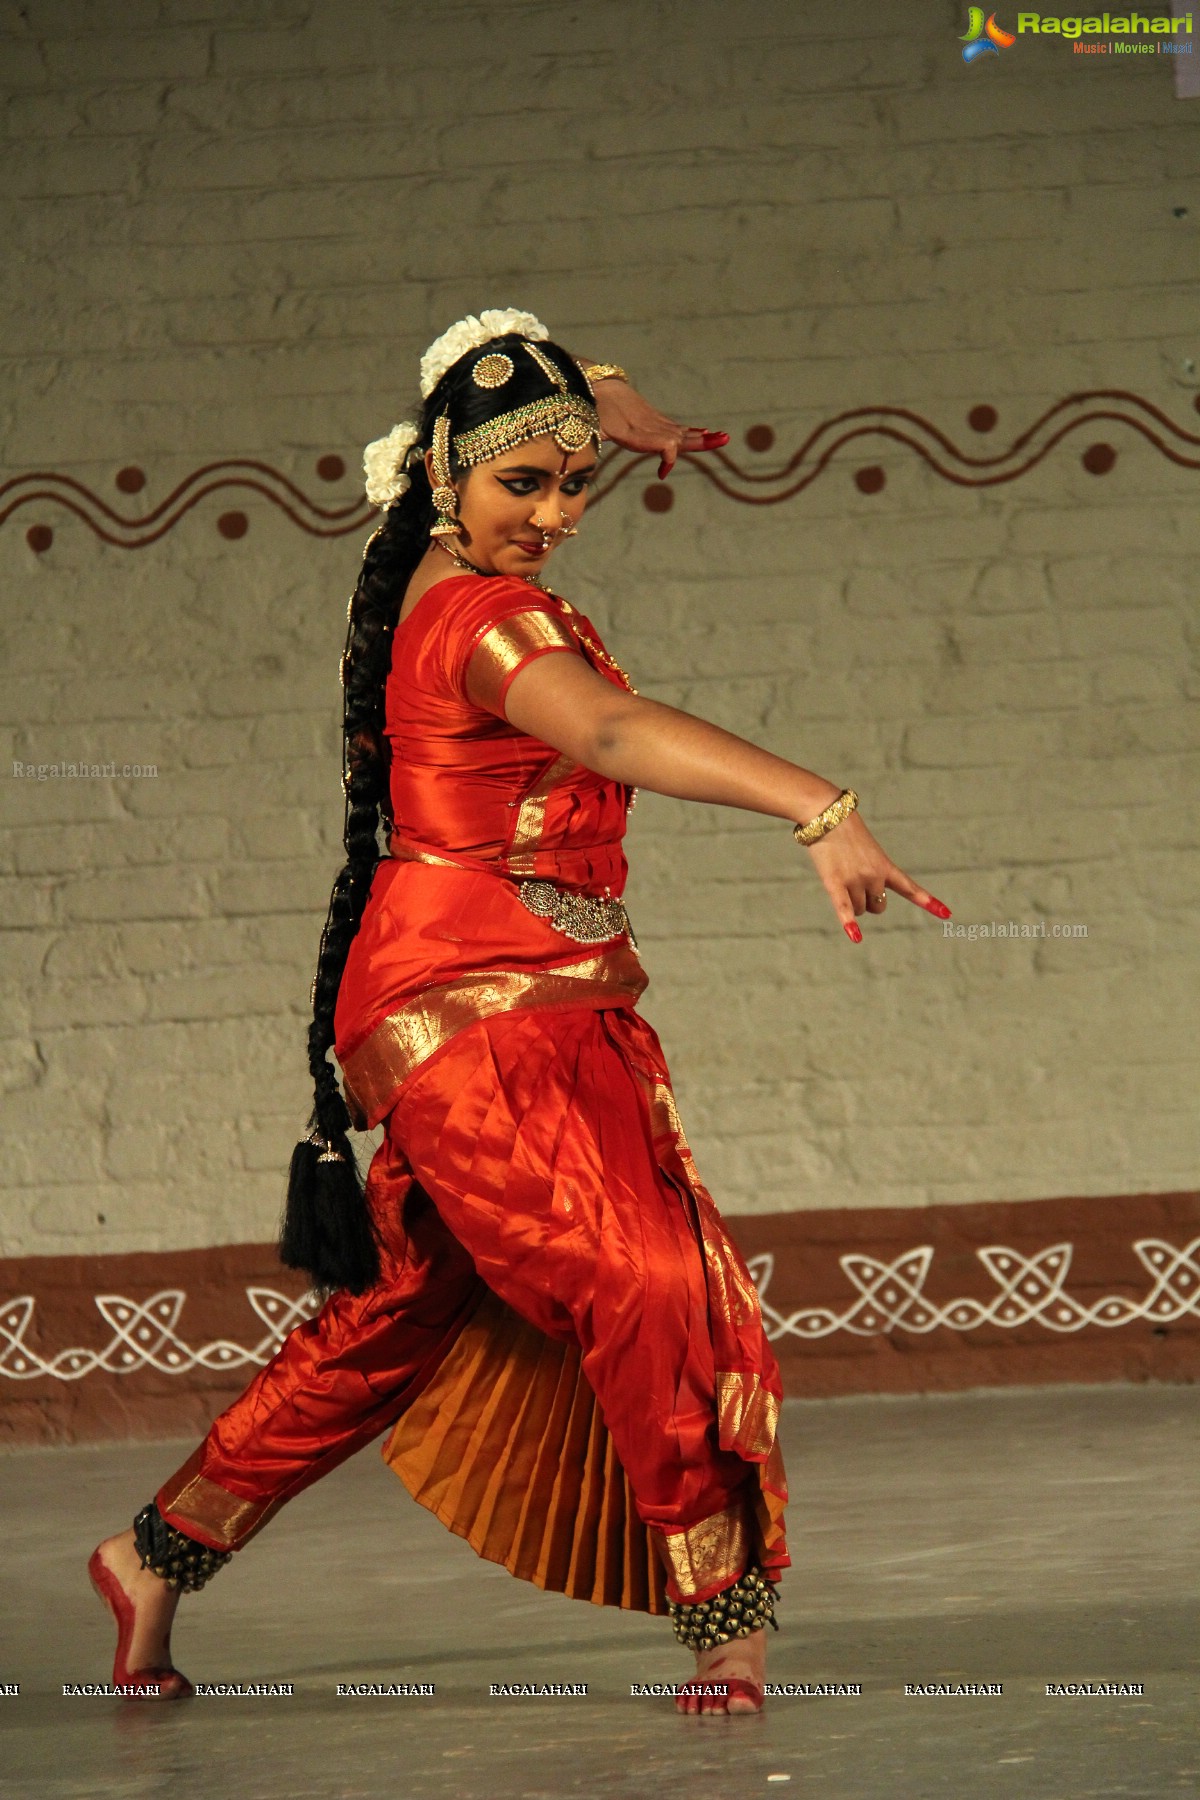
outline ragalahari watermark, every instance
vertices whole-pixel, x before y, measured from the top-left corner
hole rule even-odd
[[[944,921],[942,925],[943,937],[971,941],[994,939],[1079,939],[1089,937],[1089,928],[1085,922],[1049,922],[1044,918],[1036,921],[994,920],[966,923],[955,921]]]
[[[86,761],[58,761],[33,763],[12,759],[12,774],[14,778],[39,780],[56,779],[105,779],[158,777],[158,765],[153,763],[118,763],[114,760],[97,763]]]

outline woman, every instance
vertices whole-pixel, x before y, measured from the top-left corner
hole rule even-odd
[[[635,1006],[646,982],[623,905],[625,816],[638,787],[793,819],[848,935],[894,891],[945,918],[948,911],[891,862],[856,814],[854,794],[691,716],[638,697],[588,621],[539,581],[557,544],[578,531],[602,436],[595,392],[625,379],[612,365],[580,366],[530,314],[488,312],[452,327],[422,359],[422,416],[367,449],[368,495],[387,511],[364,556],[343,660],[347,863],[334,887],[312,992],[313,1129],[294,1155],[280,1252],[330,1296],[318,1317],[299,1327],[127,1531],[98,1546],[89,1573],[119,1622],[115,1681],[169,1698],[192,1691],[170,1662],[169,1629],[180,1590],[199,1588],[288,1499],[390,1425],[385,1456],[413,1494],[484,1555],[548,1589],[670,1616],[697,1669],[676,1703],[685,1711],[758,1711],[778,1575],[789,1564],[782,1521],[786,1492],[775,1427],[781,1389],[751,1280],[695,1170],[680,1124],[661,1047]],[[361,1192],[346,1129],[350,1124],[386,1131]],[[663,462],[701,438],[668,427]],[[341,1063],[344,1101],[326,1052]]]

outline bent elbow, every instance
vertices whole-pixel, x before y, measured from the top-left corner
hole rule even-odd
[[[594,723],[589,748],[588,766],[596,773],[610,779],[624,779],[623,761],[628,751],[628,732],[630,709],[624,705],[613,709],[606,709]]]

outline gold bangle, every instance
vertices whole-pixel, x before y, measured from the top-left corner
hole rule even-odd
[[[793,837],[798,844],[810,846],[832,830],[858,807],[858,797],[854,790],[847,788],[842,791],[837,798],[805,825],[797,823],[793,829]]]
[[[583,372],[589,384],[593,385],[600,380],[615,378],[628,382],[629,378],[625,370],[618,365],[610,363],[597,363],[583,368]]]

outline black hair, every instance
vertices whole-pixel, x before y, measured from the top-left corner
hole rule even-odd
[[[308,1061],[315,1088],[308,1135],[293,1152],[278,1247],[283,1264],[306,1271],[320,1293],[341,1288],[360,1294],[380,1279],[378,1247],[361,1177],[348,1136],[351,1118],[328,1053],[334,1042],[334,1014],[342,977],[381,856],[378,835],[381,824],[390,831],[390,749],[385,733],[385,689],[391,662],[392,636],[407,583],[426,550],[436,514],[424,458],[437,416],[448,411],[452,439],[462,432],[559,390],[518,333],[498,337],[459,358],[438,382],[420,409],[417,440],[404,459],[411,485],[388,508],[369,542],[348,611],[348,630],[341,664],[343,695],[344,864],[333,885],[312,988],[313,1018],[308,1030]],[[591,391],[573,357],[551,342],[539,342],[536,348],[558,368],[571,395],[591,401]],[[513,369],[500,386],[482,387],[472,377],[483,356],[507,355]],[[463,472],[451,449],[451,474]]]

